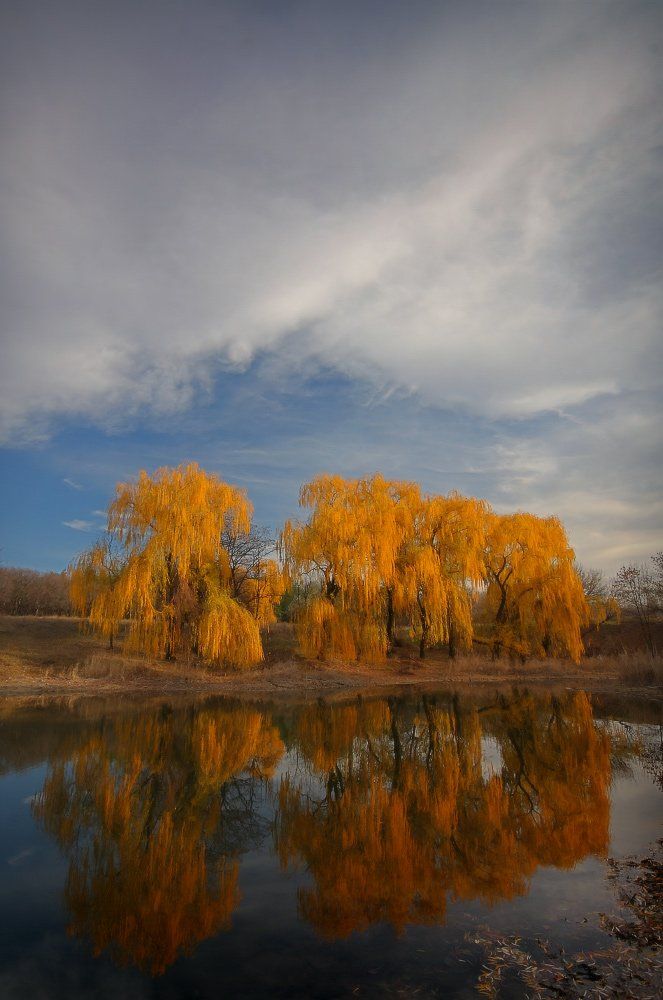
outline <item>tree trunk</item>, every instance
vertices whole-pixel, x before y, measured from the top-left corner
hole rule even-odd
[[[402,748],[397,717],[398,711],[397,704],[393,698],[390,698],[388,702],[390,714],[391,728],[394,756],[394,770],[392,780],[392,789],[398,787],[400,776],[402,760]]]
[[[457,652],[457,647],[455,623],[452,615],[448,612],[448,653],[450,659],[455,659]]]
[[[649,652],[652,658],[655,656],[655,647],[650,625],[648,609],[643,608],[640,604],[636,602],[636,611],[642,635],[644,639]]]
[[[394,617],[393,596],[393,592],[392,588],[387,588],[386,592],[387,596],[386,636],[387,646],[387,656],[392,654],[394,642]]]
[[[420,659],[424,659],[426,655],[426,649],[429,632],[429,626],[425,608],[420,598],[418,598],[421,628],[421,635],[419,647],[419,655]]]
[[[495,578],[497,584],[500,590],[501,594],[500,604],[495,619],[496,626],[505,625],[508,616],[507,605],[507,589],[499,579]],[[500,639],[495,639],[493,643],[492,655],[492,659],[496,660],[500,658],[502,651],[502,643]]]
[[[165,559],[167,568],[166,599],[166,604],[171,605],[174,600],[177,588],[177,567],[170,553],[167,553]],[[175,624],[172,618],[169,623],[168,634],[165,649],[165,661],[171,661],[175,659],[174,641],[174,632]]]

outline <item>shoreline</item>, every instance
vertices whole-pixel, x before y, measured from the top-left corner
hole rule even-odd
[[[487,655],[465,654],[451,661],[443,650],[433,648],[426,660],[420,660],[411,644],[404,641],[384,664],[308,660],[297,651],[293,626],[281,622],[264,631],[265,661],[249,670],[216,670],[200,662],[182,660],[171,662],[159,661],[138,655],[125,655],[120,648],[109,650],[99,638],[81,628],[81,619],[69,618],[0,616],[0,698],[31,696],[130,696],[225,695],[233,697],[307,700],[365,693],[375,695],[415,689],[475,691],[517,686],[544,689],[581,689],[599,694],[627,695],[663,702],[663,671],[660,658],[654,662],[636,651],[620,654],[605,650],[578,663],[559,659],[532,659],[523,663],[506,659],[493,661]]]
[[[410,690],[439,690],[444,689],[486,691],[492,688],[521,687],[554,690],[583,690],[594,694],[619,695],[663,702],[663,686],[658,684],[629,683],[620,678],[616,671],[602,672],[557,662],[548,664],[546,670],[518,667],[491,669],[490,661],[479,671],[472,661],[472,669],[464,671],[462,658],[453,670],[446,664],[434,663],[404,669],[402,663],[374,666],[352,663],[275,662],[259,669],[236,673],[213,674],[207,670],[168,664],[125,662],[120,658],[100,676],[81,676],[78,667],[65,674],[36,671],[20,678],[0,677],[0,699],[31,696],[42,697],[115,695],[120,696],[226,695],[234,697],[306,700],[346,695],[382,695]]]

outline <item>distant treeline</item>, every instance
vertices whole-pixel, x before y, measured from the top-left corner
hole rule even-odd
[[[68,576],[66,572],[41,572],[29,569],[12,567],[0,567],[0,613],[12,615],[67,615],[71,613]]]

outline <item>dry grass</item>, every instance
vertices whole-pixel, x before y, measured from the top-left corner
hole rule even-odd
[[[188,687],[193,680],[204,681],[213,679],[215,675],[206,669],[185,664],[165,664],[137,656],[127,656],[117,649],[110,651],[103,640],[83,629],[80,619],[60,617],[20,617],[0,616],[0,686],[14,689],[42,687],[46,688],[77,689],[98,681],[98,687],[110,686],[114,688],[126,683],[132,687],[155,686],[155,682],[165,686]]]
[[[406,685],[480,685],[500,683],[572,685],[606,691],[647,687],[652,692],[663,685],[662,661],[641,653],[594,655],[578,665],[562,660],[492,660],[486,654],[472,654],[451,661],[443,650],[432,650],[426,660],[421,662],[413,645],[405,641],[385,664],[379,667],[355,663],[321,663],[304,660],[296,651],[293,627],[278,623],[265,632],[265,664],[243,673],[213,670],[198,661],[166,663],[137,656],[126,656],[118,649],[110,651],[100,639],[82,630],[77,618],[1,617],[0,622],[0,690],[6,692],[84,692],[105,693],[161,691],[175,692],[212,691],[253,694],[268,692],[315,694],[347,689],[396,687]]]
[[[622,654],[615,658],[618,662],[617,666],[619,679],[625,683],[650,686],[663,686],[663,656],[652,657],[644,652],[640,653]]]

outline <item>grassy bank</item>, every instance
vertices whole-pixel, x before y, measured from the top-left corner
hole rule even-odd
[[[304,659],[297,653],[293,627],[284,623],[272,626],[265,634],[266,661],[258,668],[242,672],[213,670],[195,661],[166,663],[107,649],[103,640],[82,631],[78,619],[51,616],[46,618],[1,616],[0,621],[0,694],[166,692],[205,692],[315,696],[347,689],[388,689],[393,687],[450,684],[457,686],[507,683],[557,685],[603,691],[641,690],[651,696],[663,691],[663,661],[633,649],[593,654],[578,665],[566,660],[493,661],[487,655],[472,655],[450,660],[443,650],[431,650],[425,662],[418,659],[415,648],[405,641],[385,665],[377,666],[355,663],[321,663]],[[613,633],[608,637],[614,646]]]

